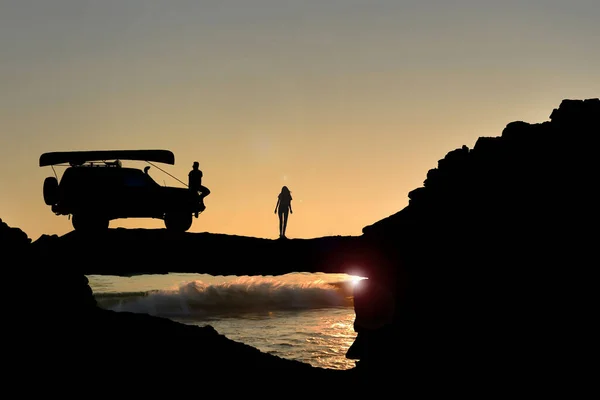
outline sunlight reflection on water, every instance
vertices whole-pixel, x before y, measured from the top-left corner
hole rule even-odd
[[[200,326],[211,325],[220,333],[231,339],[254,347],[264,352],[288,359],[304,362],[317,367],[336,369],[347,369],[355,367],[355,362],[345,358],[346,352],[356,337],[353,327],[354,317],[354,311],[351,307],[340,308],[309,310],[300,312],[292,311],[273,312],[268,315],[237,318],[223,318],[202,322],[181,321]]]

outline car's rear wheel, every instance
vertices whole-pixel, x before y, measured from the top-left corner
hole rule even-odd
[[[43,189],[43,195],[45,204],[50,206],[56,204],[58,200],[58,180],[54,177],[48,177],[44,180]]]
[[[164,220],[166,229],[172,231],[185,232],[192,226],[193,217],[191,213],[174,212],[170,212],[165,214]]]
[[[72,218],[72,223],[73,227],[76,231],[89,232],[94,232],[103,231],[109,228],[109,219],[104,217],[87,214],[75,214]]]

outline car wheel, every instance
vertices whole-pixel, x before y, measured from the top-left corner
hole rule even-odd
[[[72,216],[72,222],[73,228],[77,231],[87,232],[98,231],[102,231],[108,229],[109,225],[109,219],[103,217],[84,214],[77,214]]]
[[[43,189],[43,194],[44,200],[46,205],[53,205],[57,203],[58,197],[58,180],[54,177],[48,177],[44,180]]]
[[[167,230],[174,231],[185,232],[192,226],[193,217],[191,213],[171,212],[173,213],[167,213],[164,218],[165,226]]]

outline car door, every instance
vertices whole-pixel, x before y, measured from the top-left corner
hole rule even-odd
[[[148,175],[139,170],[131,169],[123,173],[122,186],[122,196],[123,208],[122,206],[123,217],[155,217],[160,216],[161,203],[159,185]]]

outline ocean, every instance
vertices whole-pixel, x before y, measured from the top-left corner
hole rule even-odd
[[[210,325],[229,339],[249,345],[266,353],[328,369],[349,369],[355,367],[355,361],[345,358],[346,352],[356,337],[353,327],[355,315],[353,305],[352,286],[362,278],[344,274],[327,274],[294,273],[280,276],[214,276],[203,274],[184,274],[144,275],[127,277],[88,275],[89,284],[100,307],[120,312],[144,313],[168,318],[182,323],[201,326]]]

